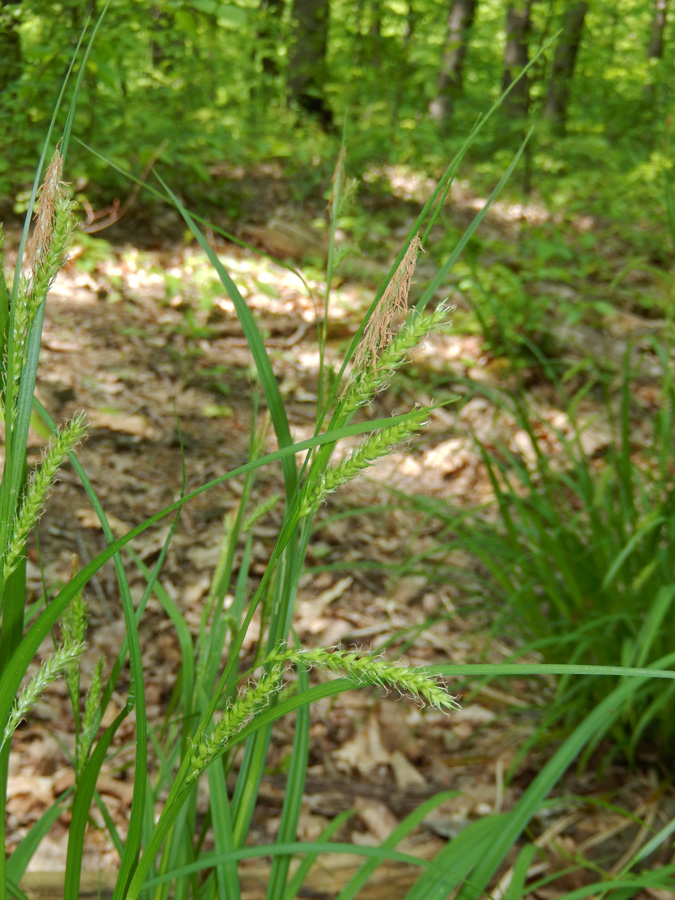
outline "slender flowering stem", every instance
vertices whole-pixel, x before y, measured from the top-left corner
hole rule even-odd
[[[88,621],[88,616],[82,589],[75,595],[66,609],[62,619],[62,632],[63,644],[67,647],[82,643],[85,637]],[[79,659],[70,663],[66,668],[66,677],[77,733],[79,729],[80,668]],[[74,556],[72,563],[72,576],[76,574],[79,560]]]
[[[275,492],[259,504],[248,517],[244,523],[242,530],[245,532],[250,530],[256,523],[270,512],[277,504],[281,497],[281,493]]]
[[[103,658],[99,658],[94,669],[91,685],[86,697],[85,706],[81,729],[77,735],[76,752],[76,778],[80,777],[87,761],[100,723],[99,705],[103,689]]]

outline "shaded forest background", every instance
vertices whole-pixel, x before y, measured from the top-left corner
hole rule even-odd
[[[146,726],[173,715],[191,728],[192,698],[210,697],[225,651],[247,672],[263,646],[286,639],[293,609],[303,645],[359,642],[457,678],[461,666],[532,658],[557,666],[671,666],[675,632],[675,384],[673,380],[675,197],[672,187],[673,23],[667,0],[189,0],[23,0],[0,0],[0,217],[7,225],[8,262],[12,264],[39,154],[80,34],[108,9],[86,61],[64,176],[85,215],[45,318],[38,390],[60,421],[86,407],[94,430],[81,455],[120,534],[175,499],[184,450],[193,489],[258,454],[268,441],[249,371],[253,349],[276,434],[318,435],[328,386],[356,337],[397,253],[406,268],[412,303],[441,317],[384,391],[373,388],[368,411],[385,417],[430,405],[427,436],[394,454],[387,439],[374,477],[336,493],[291,541],[276,503],[282,486],[291,512],[302,498],[274,471],[185,506],[185,531],[134,543],[129,623],[136,594],[150,605],[137,633],[136,696],[148,699]],[[464,708],[452,719],[404,718],[399,704],[351,699],[273,733],[266,723],[247,746],[234,794],[220,765],[210,769],[208,824],[166,843],[162,865],[201,859],[231,797],[236,829],[227,824],[227,847],[322,835],[333,824],[352,844],[385,841],[421,801],[444,804],[421,854],[434,859],[413,898],[454,868],[461,897],[482,895],[519,848],[520,883],[508,895],[560,898],[560,891],[529,893],[532,877],[582,872],[570,890],[599,879],[622,897],[673,897],[672,675],[630,685],[614,668],[600,677],[518,680],[502,691],[471,677],[459,684]],[[59,808],[74,785],[83,844],[91,797],[74,783],[61,747],[80,739],[76,700],[65,690],[16,732],[8,805],[9,874],[19,879],[28,860],[20,844],[53,808],[55,827],[39,866],[59,869],[79,837]],[[174,772],[164,764],[143,805],[144,741],[133,750],[129,704],[115,720],[114,755],[94,758],[115,801],[90,846],[110,869],[133,862]],[[39,597],[73,577],[73,555],[98,560],[102,537],[73,475],[54,488],[38,546],[28,550],[26,593]],[[92,650],[82,671],[92,680],[97,653],[112,671],[111,623],[118,614],[122,580],[101,569],[91,605]],[[506,96],[470,146],[442,207],[430,209],[434,183],[505,90]],[[154,172],[205,222],[205,237],[156,196]],[[233,642],[246,605],[263,596],[259,639]],[[195,761],[189,731],[168,730],[163,759]],[[572,798],[573,819],[560,804],[552,827],[538,811],[558,791]],[[200,681],[179,700],[171,679],[191,670],[194,646]],[[223,896],[212,872],[193,896]],[[634,872],[651,891],[638,895],[619,881]],[[285,871],[270,881],[269,900],[285,897]],[[202,816],[195,779],[189,798],[192,825]],[[65,735],[52,753],[41,738],[51,727]],[[511,164],[514,173],[494,203],[490,195]],[[355,829],[339,816],[360,808]],[[147,577],[159,551],[160,581]],[[73,872],[86,854],[70,855]]]
[[[239,4],[205,0],[168,0],[162,3],[113,0],[89,61],[78,109],[76,134],[96,152],[140,177],[159,158],[159,171],[171,172],[171,184],[188,202],[237,216],[239,203],[227,185],[237,167],[277,160],[287,176],[299,175],[297,200],[328,182],[345,121],[351,167],[359,176],[371,165],[406,164],[434,173],[453,155],[477,120],[547,41],[550,46],[515,85],[472,153],[474,179],[501,173],[530,123],[539,125],[515,189],[539,192],[549,204],[627,217],[643,203],[669,162],[668,129],[672,98],[673,44],[666,0],[515,0],[333,0],[243,0]],[[22,210],[41,140],[82,27],[103,8],[100,0],[4,0],[0,5],[0,195],[4,209]],[[106,206],[131,191],[128,180],[80,145],[73,148],[69,178],[92,205]]]

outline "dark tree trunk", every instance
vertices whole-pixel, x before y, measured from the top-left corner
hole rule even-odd
[[[158,5],[153,5],[150,10],[150,18],[152,25],[150,49],[153,67],[158,69],[167,68],[171,68],[171,63],[167,54],[167,36],[174,28],[173,18],[165,11],[161,9]]]
[[[607,69],[611,71],[615,64],[615,59],[617,51],[617,38],[619,22],[621,18],[621,12],[615,5],[611,12],[608,23],[605,25],[608,35],[607,45],[604,53],[604,57],[607,61],[606,63]],[[612,98],[612,83],[608,77],[602,77],[602,91],[603,103],[606,108],[609,108]]]
[[[355,61],[358,66],[366,64],[373,68],[379,68],[381,64],[381,50],[382,0],[358,0],[356,29],[357,41],[355,53]]]
[[[259,10],[260,20],[258,31],[258,45],[260,49],[260,55],[263,72],[268,76],[275,77],[279,74],[279,69],[276,50],[280,40],[280,27],[284,4],[284,0],[262,0]]]
[[[506,42],[504,54],[504,67],[502,81],[502,91],[507,90],[514,82],[522,70],[529,63],[529,39],[531,27],[531,0],[518,0],[509,4],[506,17]],[[511,116],[523,120],[528,115],[530,82],[527,75],[520,78],[504,101],[504,108]]]
[[[555,132],[562,135],[566,130],[571,87],[588,6],[586,0],[570,3],[563,14],[562,31],[554,55],[544,110]]]
[[[436,87],[437,96],[430,105],[429,110],[431,117],[439,121],[446,120],[452,113],[454,103],[461,94],[463,86],[463,73],[468,44],[476,10],[477,0],[453,0],[448,18],[446,42]]]
[[[649,75],[644,87],[644,97],[646,102],[653,107],[653,113],[657,112],[655,101],[656,97],[656,87],[659,80],[661,67],[658,65],[663,58],[665,42],[664,38],[667,16],[667,10],[668,0],[654,0],[649,44],[647,50],[647,57],[650,64]]]
[[[392,80],[393,88],[391,104],[391,115],[390,120],[392,128],[396,126],[399,119],[402,106],[405,95],[405,89],[409,81],[414,69],[410,59],[410,53],[418,22],[419,14],[413,0],[409,0],[401,44],[401,60],[396,75]]]
[[[647,55],[648,59],[662,59],[664,50],[664,36],[667,14],[667,8],[668,0],[654,0],[653,18],[652,19],[650,39]]]
[[[22,69],[22,58],[20,36],[17,29],[18,21],[10,7],[18,5],[19,0],[0,0],[0,94],[4,91],[7,87],[21,75]]]
[[[370,22],[368,32],[372,37],[380,37],[381,33],[381,19],[382,11],[381,0],[373,0],[369,3],[370,11]]]
[[[419,12],[412,0],[409,0],[404,35],[404,40],[406,43],[410,42],[415,35],[417,28],[417,24],[419,16]]]
[[[293,0],[292,14],[294,31],[294,37],[289,60],[289,85],[292,96],[301,108],[317,118],[325,130],[333,129],[332,113],[326,102],[324,87],[326,68],[326,58],[329,18],[329,0]]]

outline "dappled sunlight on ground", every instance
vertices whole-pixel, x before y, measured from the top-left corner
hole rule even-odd
[[[55,285],[46,313],[38,394],[57,421],[85,408],[92,428],[80,456],[117,534],[124,532],[178,497],[183,451],[189,490],[247,462],[251,412],[250,353],[233,304],[197,249],[173,245],[151,253],[103,246],[81,249]],[[396,491],[426,496],[461,511],[490,502],[493,493],[474,436],[492,447],[504,446],[526,466],[534,459],[531,439],[507,410],[497,412],[485,393],[517,384],[486,348],[482,337],[452,328],[426,338],[390,391],[381,393],[359,416],[374,419],[453,399],[430,412],[427,428],[406,447],[397,447],[318,510],[294,624],[306,646],[341,644],[366,648],[396,646],[416,634],[406,656],[414,664],[507,660],[513,648],[495,637],[485,644],[490,612],[479,595],[466,595],[462,576],[476,566],[464,551],[437,543],[438,523],[403,503]],[[381,841],[411,808],[443,789],[457,790],[411,839],[410,851],[429,856],[470,821],[510,807],[523,789],[518,780],[505,787],[504,773],[532,731],[532,721],[513,710],[544,704],[550,684],[515,678],[499,688],[483,684],[452,720],[365,692],[348,694],[314,709],[311,762],[299,838],[315,836],[340,810],[357,810],[344,836],[363,845]],[[320,360],[315,323],[323,314],[324,282],[312,277],[305,286],[295,273],[234,246],[218,244],[217,251],[263,332],[296,441],[313,436]],[[12,847],[66,784],[69,767],[63,748],[71,745],[64,691],[56,685],[17,736],[10,775],[13,794],[7,834]],[[222,546],[224,517],[235,509],[243,484],[236,478],[186,505],[161,580],[195,635]],[[73,554],[86,563],[104,546],[98,523],[74,474],[67,467],[51,495],[40,529],[40,548],[29,547],[28,580],[32,595],[69,577]],[[151,599],[141,632],[149,710],[160,721],[180,658],[174,631],[158,601]],[[85,674],[101,652],[109,664],[123,633],[115,574],[106,566],[90,585],[91,634]],[[372,284],[345,278],[333,296],[327,326],[326,362],[338,368],[372,298]],[[528,394],[540,443],[554,458],[573,427],[542,380],[533,378]],[[130,722],[121,730],[116,759],[100,785],[121,835],[125,833],[131,789],[127,771],[134,731]],[[271,839],[283,796],[283,775],[266,774],[252,833],[256,843]],[[262,574],[283,515],[281,502],[253,529],[251,586]],[[608,429],[591,395],[579,404],[580,439],[588,453],[601,455],[607,447]],[[59,820],[35,865],[56,869],[63,864],[69,821]],[[280,722],[270,752],[270,772],[280,771],[293,740],[293,722]],[[156,559],[169,528],[163,524],[134,540],[134,550],[149,564]],[[252,502],[264,500],[282,487],[279,467],[266,467],[259,471]],[[621,771],[625,784],[611,797],[637,810],[646,787]],[[390,177],[402,196],[419,197],[430,185],[401,170]],[[102,867],[114,866],[115,852],[93,829],[88,852]],[[583,816],[567,820],[571,853],[587,838]],[[539,212],[495,207],[492,214],[515,223]],[[442,582],[425,569],[427,559],[458,575]],[[535,749],[522,765],[526,780],[542,759]],[[359,444],[358,435],[335,448],[335,462]],[[138,599],[145,581],[130,565],[132,595]],[[657,402],[647,380],[639,388],[646,405]],[[460,185],[468,209],[480,210],[480,201]],[[38,459],[42,441],[35,435],[29,459]],[[278,446],[270,430],[264,448],[271,453]],[[110,715],[125,702],[116,694]],[[609,826],[610,811],[595,830]],[[44,737],[45,726],[59,738]]]

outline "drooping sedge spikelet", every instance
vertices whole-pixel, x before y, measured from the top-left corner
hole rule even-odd
[[[69,646],[62,645],[42,663],[38,671],[24,688],[15,701],[4,732],[2,744],[6,743],[11,737],[20,722],[27,714],[44,691],[56,678],[67,667],[83,653],[85,645],[80,643]]]
[[[395,445],[406,441],[422,428],[429,413],[429,408],[425,407],[411,412],[409,417],[367,437],[355,450],[336,465],[327,469],[314,485],[308,489],[300,504],[300,516],[303,517],[309,514],[332,492],[370,466],[373,462],[389,453]]]
[[[0,223],[0,321],[2,321],[0,339],[0,407],[4,412],[5,406],[5,390],[7,379],[7,361],[6,357],[9,335],[10,291],[7,283],[4,269],[5,261],[5,249],[4,232]],[[12,425],[11,417],[7,415],[8,428]]]
[[[347,414],[369,403],[377,393],[386,388],[394,374],[406,360],[411,350],[418,346],[428,334],[441,326],[447,319],[449,308],[442,302],[432,314],[425,314],[412,310],[407,317],[405,323],[382,352],[378,359],[376,368],[354,368],[343,396],[343,410]]]
[[[353,652],[348,652],[337,649],[316,648],[309,650],[286,650],[268,657],[266,662],[276,664],[291,662],[312,667],[317,666],[325,671],[343,674],[357,683],[377,686],[386,690],[393,688],[402,694],[411,694],[418,700],[442,711],[460,708],[457,699],[448,692],[444,684],[437,678],[427,675],[422,668],[395,665],[378,658],[360,656]]]
[[[26,353],[26,347],[31,319],[31,304],[29,299],[30,285],[30,280],[22,275],[20,279],[18,291],[16,296],[12,335],[13,339],[13,361],[11,372],[5,371],[5,379],[12,377],[14,385],[18,386],[24,366]],[[4,404],[5,382],[2,386]],[[6,362],[6,367],[10,364]],[[13,426],[13,416],[11,422]]]
[[[330,221],[334,223],[347,212],[358,190],[358,182],[356,178],[346,176],[346,151],[343,146],[338,157],[331,181],[332,187],[329,203]],[[332,246],[332,259],[333,271],[337,269],[346,257],[354,253],[354,246],[348,243],[344,243],[340,246]]]
[[[61,189],[57,194],[54,202],[53,229],[50,242],[39,259],[37,269],[33,268],[31,299],[32,310],[36,311],[41,302],[45,299],[50,288],[67,259],[67,253],[76,224],[74,213],[75,205]]]
[[[75,643],[79,643],[83,641],[86,632],[88,620],[86,603],[83,598],[83,591],[79,590],[75,595],[66,608],[62,620],[62,627],[63,643],[68,646]],[[74,555],[72,560],[71,569],[72,577],[76,574],[79,568],[79,559]]]
[[[99,658],[93,671],[91,685],[86,698],[81,730],[77,734],[76,753],[75,758],[76,778],[79,779],[89,757],[92,745],[100,723],[99,706],[103,688],[103,658]]]
[[[14,522],[13,533],[3,565],[3,581],[5,581],[16,567],[23,552],[28,535],[41,514],[48,491],[54,480],[58,470],[65,458],[84,437],[86,429],[84,415],[80,414],[67,422],[51,440],[47,448],[40,466],[33,470],[27,484],[23,502]]]
[[[198,735],[193,742],[191,754],[191,770],[187,778],[188,784],[196,780],[209,765],[231,747],[237,734],[261,711],[268,705],[272,697],[277,694],[282,684],[283,666],[274,666],[271,670],[263,674],[255,686],[249,686],[224,713],[211,732]]]

